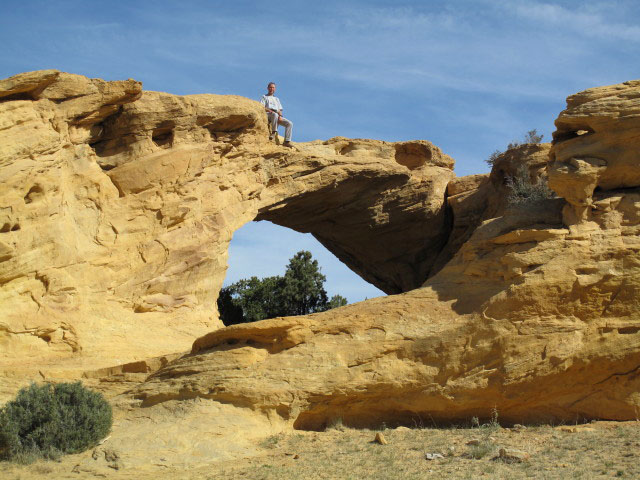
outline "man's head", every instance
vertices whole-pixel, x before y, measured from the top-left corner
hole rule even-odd
[[[268,95],[272,95],[275,93],[276,89],[276,85],[274,82],[270,82],[267,87],[268,91]]]

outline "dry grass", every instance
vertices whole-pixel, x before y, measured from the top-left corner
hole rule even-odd
[[[389,445],[372,443],[376,431],[339,428],[320,433],[312,432],[300,432],[280,436],[265,446],[269,453],[263,457],[246,460],[244,464],[213,467],[205,478],[210,479],[282,479],[286,478],[307,479],[385,479],[396,478],[409,479],[438,478],[463,479],[487,478],[586,479],[607,477],[640,478],[640,422],[598,422],[577,428],[573,433],[549,426],[529,427],[521,430],[501,428],[497,423],[474,428],[423,429],[385,429],[383,433]],[[496,458],[500,447],[515,449],[530,454],[530,459],[521,463],[506,463]],[[428,461],[425,457],[425,453],[440,453],[444,458]]]
[[[487,478],[496,479],[553,479],[640,478],[640,422],[599,422],[575,427],[575,433],[551,426],[529,426],[523,429],[502,428],[495,422],[480,426],[460,428],[402,428],[381,430],[389,444],[383,446],[373,442],[377,431],[350,429],[338,423],[324,432],[293,432],[274,435],[258,443],[264,455],[186,470],[169,467],[154,471],[147,469],[140,471],[126,468],[118,471],[108,469],[98,476],[110,478],[145,480],[164,478],[192,480],[249,479],[253,480],[284,479],[422,479],[426,478],[467,479]],[[30,480],[36,478],[96,478],[93,474],[86,472],[73,473],[74,459],[66,456],[62,463],[41,462],[28,466],[4,463],[0,465],[0,478],[10,480]],[[521,463],[508,463],[495,459],[501,447],[520,450],[529,454],[530,459]],[[429,461],[425,457],[425,453],[441,453],[443,458]]]

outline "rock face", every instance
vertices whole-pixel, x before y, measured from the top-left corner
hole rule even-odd
[[[547,153],[556,163],[583,138],[565,139],[557,134],[553,145],[523,146],[500,157],[490,176],[455,179],[450,183],[448,200],[454,220],[448,247],[455,255],[419,289],[311,316],[269,320],[250,325],[239,325],[210,333],[195,342],[191,353],[152,375],[135,393],[145,406],[182,398],[200,397],[252,408],[273,419],[300,429],[321,429],[339,417],[345,425],[364,426],[399,423],[414,424],[422,420],[457,421],[475,416],[488,418],[495,407],[504,422],[569,421],[593,418],[634,419],[640,406],[640,317],[638,309],[640,281],[639,188],[630,186],[628,176],[602,185],[592,198],[588,219],[578,219],[572,204],[560,198],[512,204],[505,202],[506,180],[524,165],[531,177],[543,177]],[[598,116],[618,118],[618,112],[607,112],[604,107],[623,103],[640,93],[637,85],[632,93],[624,87],[607,87],[578,94],[585,98],[609,95]],[[612,165],[640,161],[635,143],[623,142],[607,161]],[[563,183],[553,162],[549,170],[549,180],[558,192],[575,191]],[[612,123],[602,137],[621,135]],[[635,139],[640,131],[636,126],[634,135],[626,130],[624,139]],[[570,107],[560,117],[575,115]],[[613,178],[602,170],[599,178]]]
[[[567,97],[567,109],[563,111],[555,122],[557,130],[554,134],[555,147],[552,152],[549,173],[550,184],[571,206],[577,221],[589,218],[594,190],[611,190],[625,188],[634,188],[640,185],[640,172],[638,168],[638,151],[640,144],[638,133],[640,126],[640,79],[613,86],[592,89]]]
[[[182,97],[156,92],[143,92],[138,81],[110,82],[52,71],[24,73],[0,82],[0,115],[3,132],[0,142],[0,298],[6,314],[0,321],[0,368],[20,376],[31,371],[47,376],[74,375],[80,372],[190,349],[193,339],[221,326],[214,305],[226,271],[227,249],[234,231],[252,219],[267,220],[314,235],[358,273],[390,294],[417,288],[426,279],[447,236],[444,197],[447,184],[452,177],[453,160],[427,141],[395,143],[341,138],[301,145],[291,150],[268,143],[263,109],[257,102],[234,96],[200,95]]]
[[[524,145],[501,156],[491,174],[454,179],[452,160],[426,141],[395,143],[342,138],[299,144],[292,151],[269,143],[261,105],[239,97],[204,95],[181,97],[142,90],[136,81],[107,82],[51,71],[18,75],[0,83],[0,174],[2,182],[0,221],[0,298],[6,314],[0,322],[0,371],[7,375],[75,376],[80,372],[130,362],[121,371],[149,372],[155,356],[160,369],[121,401],[133,400],[150,411],[188,400],[216,406],[265,431],[280,428],[320,429],[340,417],[345,425],[367,426],[489,417],[494,407],[505,421],[573,421],[587,418],[634,419],[640,407],[640,223],[638,82],[589,90],[570,97],[551,145]],[[267,220],[314,235],[356,272],[392,295],[310,316],[280,318],[220,329],[214,303],[224,277],[228,244],[234,231],[252,219]],[[518,202],[507,201],[510,181],[522,168],[533,181],[545,176],[546,159],[549,183],[560,197]],[[165,354],[192,350],[176,359]],[[113,434],[126,444],[126,431]]]
[[[512,191],[510,185],[515,178],[522,176],[528,178],[530,182],[546,182],[546,167],[551,144],[524,144],[508,150],[504,152],[497,158],[490,174],[474,175],[455,178],[450,182],[447,188],[447,203],[453,223],[447,243],[440,253],[432,270],[438,271],[443,267],[469,238],[480,224],[485,220],[502,216],[511,205],[510,198]]]

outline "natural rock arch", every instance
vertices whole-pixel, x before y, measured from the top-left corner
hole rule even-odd
[[[259,103],[240,97],[209,95],[177,96],[156,92],[143,92],[136,81],[110,82],[52,71],[19,74],[0,85],[1,106],[10,126],[2,156],[11,163],[2,221],[6,232],[0,273],[10,314],[4,324],[8,356],[27,349],[43,356],[34,365],[83,356],[82,368],[103,367],[105,362],[130,361],[189,348],[193,338],[221,325],[215,314],[215,301],[226,271],[227,251],[233,232],[250,220],[266,220],[302,232],[309,232],[359,275],[389,294],[416,288],[427,278],[449,232],[444,192],[453,174],[453,160],[427,141],[394,143],[340,138],[301,144],[291,151],[266,142],[266,123]]]
[[[108,82],[52,71],[22,74],[0,82],[0,116],[5,135],[0,138],[0,184],[4,185],[0,223],[0,300],[8,313],[0,325],[2,370],[23,381],[36,372],[43,378],[77,376],[80,372],[190,348],[192,352],[165,365],[132,393],[142,405],[200,397],[269,418],[270,424],[319,429],[337,415],[350,425],[405,422],[417,416],[445,420],[487,416],[494,407],[506,421],[573,420],[587,418],[634,419],[640,405],[639,244],[640,195],[637,177],[639,81],[596,89],[573,96],[557,121],[558,131],[550,151],[549,182],[562,197],[534,205],[511,207],[501,199],[504,177],[511,167],[525,162],[535,177],[549,146],[523,148],[488,175],[453,179],[452,161],[426,141],[390,143],[340,138],[302,144],[293,152],[268,143],[263,111],[257,103],[243,98],[206,95],[180,97],[142,90],[137,81]],[[310,316],[280,318],[220,329],[212,310],[226,267],[226,251],[233,231],[256,217],[312,233],[362,276],[393,295]]]

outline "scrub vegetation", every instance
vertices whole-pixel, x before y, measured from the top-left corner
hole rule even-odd
[[[0,411],[0,459],[14,461],[20,463],[30,463],[39,458],[56,459],[65,454],[81,452],[96,444],[109,433],[112,423],[112,408],[100,393],[84,388],[80,381],[75,383],[33,384],[20,390],[15,399],[7,403]]]
[[[537,144],[542,143],[543,135],[537,133],[537,129],[534,129],[527,132],[524,136],[522,140],[514,140],[508,144],[505,150],[495,150],[485,161],[491,168],[500,156],[507,151],[514,148],[527,144]]]
[[[546,177],[539,177],[535,183],[531,180],[528,168],[523,164],[514,176],[507,178],[507,185],[510,189],[510,193],[507,198],[508,203],[515,205],[533,203],[548,199],[555,198],[555,194],[549,187]]]

